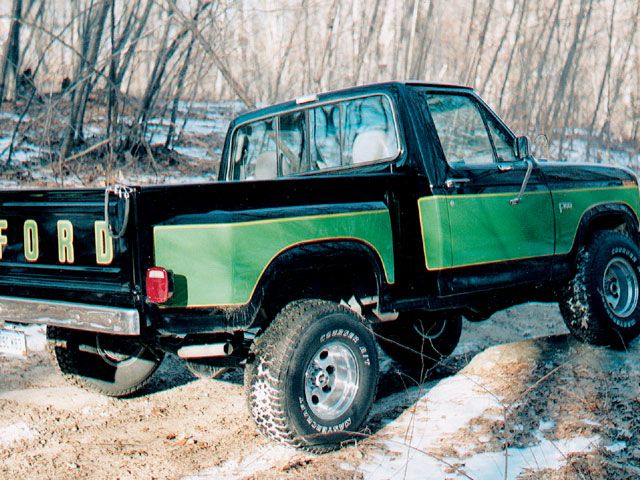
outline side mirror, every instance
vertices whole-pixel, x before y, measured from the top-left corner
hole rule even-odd
[[[528,136],[518,136],[516,139],[516,155],[519,159],[523,160],[530,156],[529,146],[530,142]]]

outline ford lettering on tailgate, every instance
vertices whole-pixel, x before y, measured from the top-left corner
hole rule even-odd
[[[88,229],[86,224],[77,230],[71,220],[65,219],[59,219],[54,222],[49,221],[39,222],[33,219],[14,219],[0,218],[0,261],[36,263],[40,261],[71,265],[76,263],[78,256],[76,252],[77,243],[81,242],[86,262],[102,266],[110,265],[114,258],[114,242],[105,220],[93,222],[92,238],[89,238]],[[89,262],[89,254],[87,250],[90,244],[93,248],[94,254]]]

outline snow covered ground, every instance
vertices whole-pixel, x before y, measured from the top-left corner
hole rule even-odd
[[[146,395],[128,400],[113,400],[66,385],[49,365],[43,351],[43,329],[28,326],[31,354],[27,360],[0,357],[0,478],[168,478],[198,480],[229,479],[359,478],[376,480],[397,479],[530,479],[637,478],[640,471],[640,420],[637,414],[640,399],[639,346],[620,352],[583,345],[567,336],[556,306],[545,304],[528,304],[503,311],[480,324],[465,323],[460,346],[428,383],[414,385],[386,358],[378,395],[365,437],[358,443],[321,457],[274,444],[256,434],[244,405],[241,372],[230,373],[218,381],[195,380],[173,356],[167,359]]]

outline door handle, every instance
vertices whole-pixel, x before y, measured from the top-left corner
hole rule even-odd
[[[520,203],[525,192],[532,172],[533,166],[533,162],[527,158],[525,161],[527,164],[527,168],[524,179],[519,192],[516,198],[511,199],[509,202],[512,206],[516,206]]]
[[[497,166],[498,171],[503,172],[508,172],[513,170],[513,165],[510,164],[498,163]]]
[[[468,178],[450,178],[446,180],[445,181],[445,186],[450,189],[454,187],[455,185],[459,185],[463,184],[468,183],[472,180]]]

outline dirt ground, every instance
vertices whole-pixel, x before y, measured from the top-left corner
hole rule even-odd
[[[386,358],[373,416],[362,441],[329,454],[317,456],[275,445],[257,434],[248,415],[242,389],[242,372],[232,372],[217,380],[196,380],[176,358],[167,358],[144,396],[116,401],[66,384],[50,365],[37,330],[31,341],[34,350],[27,359],[0,358],[0,479],[95,478],[99,479],[330,478],[414,478],[631,479],[640,476],[640,375],[637,370],[640,348],[636,345],[626,353],[582,345],[567,336],[556,305],[528,304],[498,313],[484,323],[465,323],[460,346],[428,383],[417,385],[399,373],[392,362]]]

